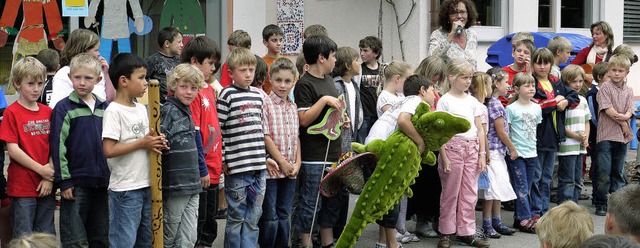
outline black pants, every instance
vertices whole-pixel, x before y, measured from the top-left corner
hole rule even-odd
[[[218,206],[218,184],[211,184],[208,188],[204,190],[200,193],[199,206],[198,226],[197,227],[198,236],[197,238],[196,245],[202,245],[206,246],[211,247],[214,241],[217,237],[218,226],[217,223],[216,218]]]

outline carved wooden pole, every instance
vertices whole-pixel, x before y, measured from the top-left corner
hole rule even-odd
[[[152,248],[163,248],[163,212],[162,189],[162,171],[161,154],[151,151],[150,154],[150,185],[152,205]],[[154,135],[160,135],[160,104],[159,81],[154,79],[149,81],[148,90],[148,108],[150,128],[154,129]]]

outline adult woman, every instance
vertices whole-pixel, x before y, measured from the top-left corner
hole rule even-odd
[[[474,67],[477,67],[476,53],[477,51],[477,35],[474,31],[469,29],[476,21],[478,15],[474,3],[469,0],[445,0],[442,4],[440,10],[439,19],[440,29],[433,31],[430,37],[429,55],[437,55],[447,62],[451,59],[456,58],[466,60],[471,63]]]
[[[614,36],[611,26],[607,22],[603,21],[599,21],[594,23],[590,27],[590,29],[592,36],[593,41],[591,45],[581,50],[572,61],[571,64],[581,65],[585,64],[589,64],[594,65],[602,61],[607,61],[611,55],[613,50]]]

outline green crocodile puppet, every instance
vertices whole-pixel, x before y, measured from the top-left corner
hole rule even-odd
[[[433,152],[438,150],[456,134],[465,132],[470,129],[470,123],[462,117],[439,111],[429,112],[429,104],[421,103],[417,108],[415,114],[411,120],[416,129],[425,142],[426,146],[424,153],[420,156],[417,146],[412,140],[398,129],[385,140],[375,140],[366,145],[352,143],[353,150],[359,153],[368,152],[376,154],[379,158],[375,169],[371,177],[366,183],[362,192],[356,204],[353,214],[336,244],[340,248],[353,246],[367,224],[382,218],[401,198],[406,193],[410,198],[413,194],[409,186],[415,183],[415,179],[418,175],[418,171],[422,169],[421,164],[435,165],[436,157]]]

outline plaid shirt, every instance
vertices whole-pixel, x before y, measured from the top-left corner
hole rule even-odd
[[[636,108],[633,102],[633,89],[628,85],[626,81],[621,86],[617,86],[612,82],[611,81],[600,84],[600,89],[597,94],[596,98],[599,105],[597,133],[597,136],[596,140],[598,143],[602,141],[611,141],[623,143],[629,143],[632,138],[624,138],[622,127],[605,113],[606,109],[611,108],[615,109],[618,113],[623,114],[629,112],[634,113]],[[626,121],[626,125],[629,126],[629,121]]]
[[[497,119],[502,117],[504,121],[504,130],[508,135],[509,129],[507,122],[507,113],[500,100],[496,97],[492,97],[489,102],[488,107],[489,124],[488,125],[488,134],[487,136],[490,150],[498,150],[502,154],[506,154],[506,147],[498,137],[496,129],[494,122]]]
[[[286,99],[282,99],[273,92],[271,92],[269,96],[264,99],[263,110],[263,130],[265,135],[269,135],[282,155],[292,164],[296,163],[297,153],[297,149],[299,145],[299,121],[297,113],[297,106],[287,95]],[[284,173],[281,170],[277,178],[283,178],[285,177]],[[277,179],[272,177],[267,174],[267,179]]]

